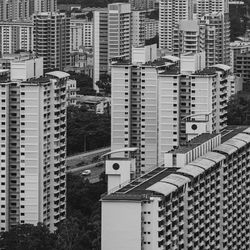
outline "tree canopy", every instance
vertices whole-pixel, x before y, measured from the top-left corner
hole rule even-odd
[[[0,234],[0,247],[6,250],[78,250],[82,249],[87,250],[100,250],[101,248],[100,244],[101,234],[101,210],[99,201],[100,197],[106,190],[106,184],[103,177],[99,183],[92,184],[87,181],[84,181],[80,176],[68,174],[67,179],[67,219],[60,224],[56,232],[52,233],[49,230],[46,226],[40,223],[36,226],[29,224],[23,224],[15,226],[8,232],[4,232]]]
[[[69,106],[67,112],[67,154],[70,155],[82,152],[86,150],[92,150],[98,148],[104,147],[110,145],[111,131],[111,119],[109,114],[96,114],[93,112],[88,112],[84,107],[78,108],[79,107]]]

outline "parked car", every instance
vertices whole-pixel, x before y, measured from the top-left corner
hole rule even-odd
[[[84,170],[81,174],[81,176],[87,176],[91,175],[91,170]]]

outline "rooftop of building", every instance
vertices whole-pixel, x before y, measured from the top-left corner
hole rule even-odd
[[[238,146],[239,147],[250,142],[250,127],[246,126],[229,126],[221,133],[222,141],[218,147],[193,161],[183,167],[173,167],[161,166],[156,168],[144,175],[132,181],[128,184],[113,193],[103,196],[101,200],[136,200],[141,201],[149,198],[152,194],[157,195],[167,195],[190,181],[214,165],[215,163],[225,159],[224,153],[236,152]],[[180,148],[185,151],[184,147],[187,147],[187,150],[190,150],[194,147],[218,135],[218,134],[213,135],[209,134],[202,134]]]
[[[32,78],[25,81],[22,81],[22,84],[34,84],[36,85],[40,84],[44,84],[50,82],[50,79],[47,77],[41,77],[37,78]]]
[[[216,69],[214,68],[205,68],[201,70],[199,70],[197,71],[192,74],[193,75],[199,75],[197,76],[202,75],[200,76],[205,75],[215,75],[216,73]]]
[[[66,78],[71,76],[67,73],[62,71],[53,71],[51,72],[46,73],[47,76],[51,76],[61,79]]]
[[[98,96],[89,96],[81,95],[77,95],[76,97],[77,101],[87,103],[93,104],[97,104],[104,101],[109,101],[110,99],[110,98]]]
[[[204,133],[183,144],[176,148],[168,152],[171,153],[185,153],[193,149],[209,140],[219,135],[215,133],[213,134],[208,133]]]

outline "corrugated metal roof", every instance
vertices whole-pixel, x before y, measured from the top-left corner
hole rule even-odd
[[[215,164],[213,161],[203,158],[199,158],[190,163],[190,165],[195,165],[200,167],[204,169],[205,170],[209,169],[211,167]]]
[[[158,182],[147,188],[148,191],[152,191],[165,195],[165,196],[171,193],[176,190],[177,190],[177,187],[171,184],[170,184],[163,182]]]
[[[230,145],[234,146],[238,148],[244,147],[246,143],[244,141],[234,138],[228,140],[223,144]]]
[[[240,133],[238,134],[232,138],[237,138],[238,139],[247,142],[245,143],[249,143],[250,141],[250,135],[244,133]],[[250,129],[249,132],[250,134]]]
[[[202,158],[206,158],[216,162],[219,162],[225,159],[226,157],[223,155],[219,153],[215,152],[210,152],[206,153],[203,157],[202,155]]]
[[[176,174],[172,174],[170,175],[165,178],[161,180],[161,182],[165,182],[170,183],[179,187],[182,186],[190,181],[190,179],[184,176],[183,176]]]
[[[48,75],[56,77],[60,79],[63,78],[69,77],[70,75],[68,73],[60,71],[52,71],[54,72],[49,72],[45,74]]]
[[[225,144],[221,144],[221,145],[214,149],[215,150],[223,152],[227,154],[231,154],[237,151],[237,148],[233,146]]]
[[[191,165],[187,165],[183,166],[179,171],[178,169],[177,174],[178,172],[190,175],[194,177],[198,176],[199,175],[205,171],[206,170],[204,170],[201,168],[197,166]]]

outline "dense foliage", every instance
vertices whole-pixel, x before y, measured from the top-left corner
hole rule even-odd
[[[67,72],[70,74],[70,79],[72,79],[76,80],[77,86],[77,88],[79,88],[78,94],[81,95],[95,95],[96,93],[94,89],[93,88],[93,82],[92,78],[87,75],[83,74],[81,74],[73,72],[69,71],[71,72]]]
[[[111,122],[110,115],[106,114],[96,114],[92,112],[87,112],[84,107],[78,108],[79,107],[69,106],[67,112],[67,154],[70,155],[81,152],[103,147],[110,145],[111,131]]]
[[[78,250],[82,249],[87,250],[100,250],[101,223],[100,214],[101,214],[99,198],[106,190],[106,184],[103,179],[100,183],[92,184],[85,182],[78,176],[68,175],[67,182],[68,187],[67,194],[67,219],[62,223],[60,225],[55,233],[51,233],[46,226],[40,223],[36,226],[28,224],[19,225],[15,227],[8,232],[5,232],[0,235],[0,247],[6,250]]]
[[[242,95],[237,95],[229,101],[228,106],[228,125],[250,125],[250,100],[248,96],[246,95],[244,95],[240,94]]]
[[[247,26],[246,10],[246,6],[244,5],[231,5],[230,8],[230,15],[231,33],[231,41],[233,41],[239,36],[243,36],[245,33]]]

